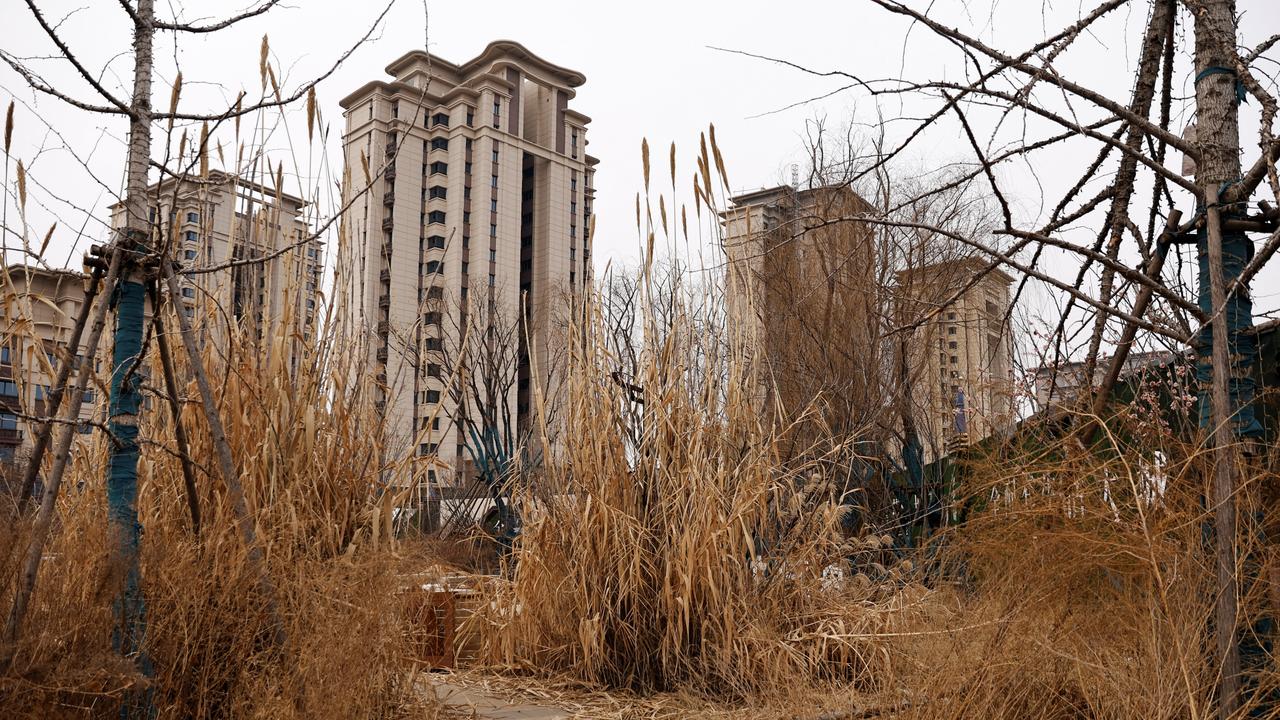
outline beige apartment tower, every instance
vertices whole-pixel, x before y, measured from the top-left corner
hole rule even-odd
[[[34,429],[25,417],[45,417],[50,414],[47,402],[51,385],[62,357],[68,352],[83,363],[84,347],[68,348],[74,324],[86,297],[86,276],[75,271],[46,269],[27,265],[6,267],[0,280],[3,284],[3,312],[0,317],[4,327],[0,345],[0,475],[21,465],[34,441]],[[95,384],[87,387],[80,415],[82,421],[93,419],[97,410],[100,388]],[[81,423],[75,430],[87,436],[93,427]],[[101,370],[101,362],[95,357],[95,371]]]
[[[192,321],[202,344],[226,353],[229,325],[236,324],[240,340],[256,343],[264,353],[281,346],[295,363],[301,344],[314,340],[318,293],[323,265],[323,242],[313,236],[302,214],[306,203],[298,197],[223,171],[212,171],[207,178],[167,179],[148,188],[152,222],[159,244],[175,243],[173,254],[185,269],[219,269],[209,272],[180,275],[182,310]],[[112,227],[123,227],[126,209],[119,204],[112,207]],[[280,338],[286,328],[300,328],[302,333]]]
[[[726,261],[726,307],[733,326],[752,347],[760,365],[762,407],[788,428],[782,451],[805,452],[823,437],[883,438],[886,446],[900,448],[908,422],[913,425],[928,463],[957,445],[1009,426],[1013,418],[1011,351],[1005,324],[1011,277],[962,251],[923,237],[887,239],[860,217],[874,208],[845,184],[802,189],[783,186],[738,195],[722,216]]]
[[[921,419],[920,426],[926,463],[958,447],[1011,428],[1016,419],[1011,338],[1009,319],[1011,276],[978,257],[965,257],[932,263],[898,275],[903,304],[914,307],[908,314],[913,322],[924,320],[912,335],[910,358],[913,381],[912,394]]]
[[[394,479],[397,485],[435,480],[446,485],[466,481],[467,434],[456,420],[460,411],[446,386],[450,368],[442,354],[458,345],[463,313],[490,314],[528,329],[528,343],[522,330],[518,358],[518,391],[505,400],[510,417],[527,426],[534,408],[533,391],[557,346],[551,331],[568,300],[591,281],[591,218],[595,159],[586,154],[588,117],[569,107],[584,75],[548,62],[513,41],[495,41],[473,59],[459,65],[417,49],[387,65],[388,80],[373,80],[344,98],[346,171],[343,198],[352,205],[344,230],[347,240],[338,262],[337,300],[377,378],[388,448],[416,446],[418,454],[431,459],[432,470]]]

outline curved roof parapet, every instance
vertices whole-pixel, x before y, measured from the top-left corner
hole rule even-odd
[[[500,39],[489,43],[479,55],[461,65],[457,65],[422,50],[412,50],[388,65],[385,70],[389,75],[396,76],[415,63],[428,61],[449,71],[464,76],[474,73],[487,64],[504,57],[509,57],[530,65],[560,80],[571,89],[585,84],[585,76],[578,72],[549,62],[533,53],[518,42]]]

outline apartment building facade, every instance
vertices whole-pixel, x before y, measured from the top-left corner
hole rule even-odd
[[[314,339],[319,288],[324,260],[324,243],[312,233],[303,213],[306,204],[301,198],[230,173],[212,171],[206,178],[166,179],[149,187],[150,211],[149,223],[154,229],[153,241],[162,247],[174,242],[173,255],[184,267],[197,273],[180,275],[182,311],[191,320],[200,341],[207,346],[225,349],[232,323],[236,324],[240,342],[254,342],[264,353],[281,346],[296,359],[301,345]],[[112,206],[112,227],[123,227],[126,218],[123,204]],[[283,344],[274,342],[283,335],[290,335]]]
[[[909,415],[928,462],[947,453],[950,447],[1008,426],[1013,416],[1011,351],[1004,318],[1009,306],[1010,276],[960,252],[951,254],[922,242],[913,251],[904,253],[904,244],[878,239],[873,227],[857,217],[874,209],[846,185],[801,189],[783,186],[737,195],[722,216],[726,271],[726,308],[735,328],[759,349],[764,407],[776,417],[789,418],[793,428],[813,425],[798,445],[808,447],[813,436],[844,432],[883,437],[887,448],[901,450],[903,416]],[[904,335],[888,331],[908,326]],[[984,277],[970,285],[977,272]]]
[[[1011,428],[1016,420],[1016,391],[1013,373],[1012,335],[1009,325],[1012,277],[997,268],[989,268],[987,260],[972,255],[928,264],[899,274],[899,282],[905,301],[913,306],[911,321],[925,320],[914,330],[910,358],[915,406],[921,409],[921,428],[927,462],[957,447]]]
[[[586,153],[589,118],[568,106],[585,79],[581,73],[549,63],[513,41],[493,41],[476,57],[459,65],[417,49],[386,66],[390,80],[372,80],[340,101],[346,117],[344,200],[352,205],[344,230],[348,240],[338,260],[337,298],[347,325],[354,329],[379,383],[377,402],[385,418],[386,447],[413,447],[430,462],[430,469],[395,479],[396,484],[459,484],[465,480],[468,434],[457,418],[470,411],[446,387],[451,368],[447,348],[459,346],[468,313],[521,324],[517,391],[501,399],[508,416],[527,427],[534,412],[535,393],[557,349],[554,328],[566,302],[591,282],[591,222],[595,160]]]
[[[69,353],[83,363],[85,355],[83,343],[77,348],[68,347],[73,326],[86,297],[86,276],[75,271],[46,269],[27,265],[8,266],[3,274],[4,312],[0,319],[4,327],[0,340],[0,466],[21,465],[34,441],[34,429],[28,418],[49,416],[48,396],[61,359]],[[93,420],[98,410],[101,388],[96,382],[86,389],[80,414],[81,421]],[[78,434],[88,436],[93,427],[88,423],[76,427]],[[101,369],[100,351],[95,359],[95,372]]]

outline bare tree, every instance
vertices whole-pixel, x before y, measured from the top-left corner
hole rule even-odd
[[[965,76],[865,79],[851,72],[813,70],[788,62],[800,71],[839,78],[875,102],[913,102],[921,110],[856,178],[872,176],[941,131],[965,144],[972,159],[960,177],[984,181],[996,203],[994,234],[984,237],[967,236],[926,221],[868,218],[869,222],[932,232],[973,249],[990,263],[1020,275],[1019,294],[1031,283],[1060,298],[1060,313],[1050,341],[1059,359],[1079,348],[1091,384],[1094,367],[1109,366],[1091,394],[1090,416],[1101,416],[1136,337],[1162,337],[1173,347],[1194,348],[1199,356],[1201,428],[1214,449],[1210,479],[1218,589],[1213,627],[1216,666],[1222,668],[1217,712],[1226,719],[1240,704],[1238,532],[1235,502],[1243,483],[1237,458],[1259,436],[1252,406],[1249,282],[1280,248],[1274,205],[1264,203],[1253,213],[1248,205],[1261,196],[1280,203],[1280,186],[1275,167],[1280,147],[1275,131],[1275,74],[1259,61],[1278,41],[1274,35],[1253,49],[1239,48],[1235,0],[1154,0],[1140,36],[1130,95],[1119,99],[1072,77],[1064,61],[1099,27],[1099,21],[1133,4],[1124,0],[1106,0],[1080,12],[1069,24],[1017,50],[1004,50],[941,20],[935,12],[894,0],[870,0],[873,4],[952,48]],[[1064,192],[1046,199],[1047,216],[1028,218],[1018,207],[1005,171],[1017,164],[1038,165],[1042,160],[1068,181]],[[1194,32],[1193,66],[1195,134],[1173,129],[1174,85],[1180,59],[1179,22]],[[1241,101],[1255,99],[1259,121],[1257,143],[1242,167],[1238,114]],[[1163,267],[1183,243],[1196,245],[1199,267]],[[1170,148],[1197,165],[1194,180],[1171,167]],[[1085,444],[1093,439],[1091,420],[1075,436]],[[1198,290],[1189,290],[1188,274],[1198,280]],[[1248,233],[1263,234],[1257,249]],[[1101,357],[1109,345],[1115,349],[1108,361]]]

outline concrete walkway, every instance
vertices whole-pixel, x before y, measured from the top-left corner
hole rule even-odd
[[[485,692],[479,689],[463,687],[443,680],[434,680],[431,685],[436,697],[447,706],[449,710],[464,717],[475,717],[484,720],[567,720],[572,717],[570,713],[560,708],[527,704],[514,704],[502,697]]]

